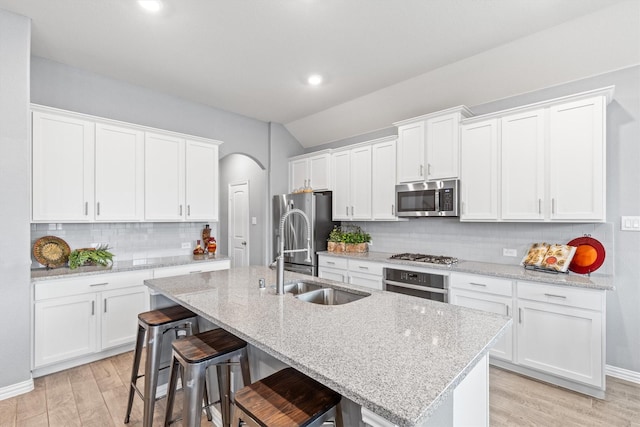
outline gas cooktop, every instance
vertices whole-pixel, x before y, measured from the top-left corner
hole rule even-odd
[[[457,263],[458,259],[454,257],[444,256],[429,255],[425,254],[407,253],[393,254],[389,259],[399,260],[403,260],[426,263],[445,265],[451,265]]]

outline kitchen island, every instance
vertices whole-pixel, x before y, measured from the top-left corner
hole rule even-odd
[[[487,352],[512,322],[507,317],[398,294],[367,289],[289,272],[285,272],[285,280],[312,279],[335,288],[367,292],[370,296],[343,305],[325,306],[299,300],[290,294],[275,296],[275,270],[254,266],[191,275],[145,280],[145,284],[155,291],[192,310],[210,321],[247,341],[250,345],[328,386],[376,417],[381,417],[390,425],[407,426],[455,425],[455,413],[474,413],[472,408],[463,408],[470,402],[480,414],[476,425],[488,425]],[[459,399],[454,399],[457,389],[472,389],[472,398],[466,398],[461,391]],[[266,288],[259,289],[260,278],[265,278]],[[472,376],[474,383],[468,387],[464,384]]]

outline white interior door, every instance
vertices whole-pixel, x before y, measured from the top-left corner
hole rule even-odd
[[[244,182],[235,184],[229,184],[229,208],[228,217],[229,255],[231,259],[231,267],[250,266],[249,247],[249,182]]]

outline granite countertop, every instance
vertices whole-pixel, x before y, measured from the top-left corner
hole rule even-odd
[[[567,274],[562,273],[556,274],[526,269],[520,265],[512,265],[482,262],[459,260],[457,264],[448,266],[401,260],[392,260],[388,258],[394,254],[381,252],[353,253],[334,253],[324,251],[317,254],[342,258],[348,258],[364,260],[398,266],[434,269],[449,272],[471,273],[517,280],[538,282],[552,284],[604,290],[615,290],[613,276],[593,274],[590,276],[571,273]]]
[[[380,291],[314,278],[335,288],[348,288],[371,293],[368,297],[344,305],[332,306],[317,305],[299,300],[289,294],[282,296],[275,295],[276,272],[265,267],[253,266],[182,276],[145,280],[146,285],[240,337],[249,343],[337,391],[347,398],[401,427],[416,426],[427,420],[438,406],[449,397],[454,389],[503,334],[512,321],[507,317],[394,293]],[[285,280],[310,277],[286,271]],[[266,278],[267,288],[259,289],[258,278]]]
[[[164,257],[141,259],[143,260],[115,261],[110,267],[94,266],[80,267],[76,269],[72,270],[67,267],[62,267],[53,269],[39,268],[31,270],[31,277],[32,281],[41,281],[69,277],[88,276],[107,273],[111,273],[131,271],[169,267],[215,261],[229,260],[230,258],[224,255],[217,255],[199,260],[194,259],[193,255],[186,255],[182,256]]]

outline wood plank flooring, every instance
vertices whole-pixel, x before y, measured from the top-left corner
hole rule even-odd
[[[132,364],[132,351],[117,356],[35,379],[35,388],[32,392],[0,401],[0,427],[30,426],[41,427],[96,426],[123,426],[128,390],[128,381]],[[522,426],[571,427],[605,426],[610,427],[640,427],[640,385],[607,376],[607,391],[605,400],[600,400],[534,380],[491,366],[490,373],[490,418],[492,427],[518,427]],[[142,425],[142,401],[136,396],[129,426],[136,427]],[[165,405],[163,399],[157,402],[154,419],[154,426],[163,426]],[[177,396],[175,411],[180,411],[181,396]],[[211,426],[203,415],[202,426]],[[179,421],[172,426],[181,426]]]

